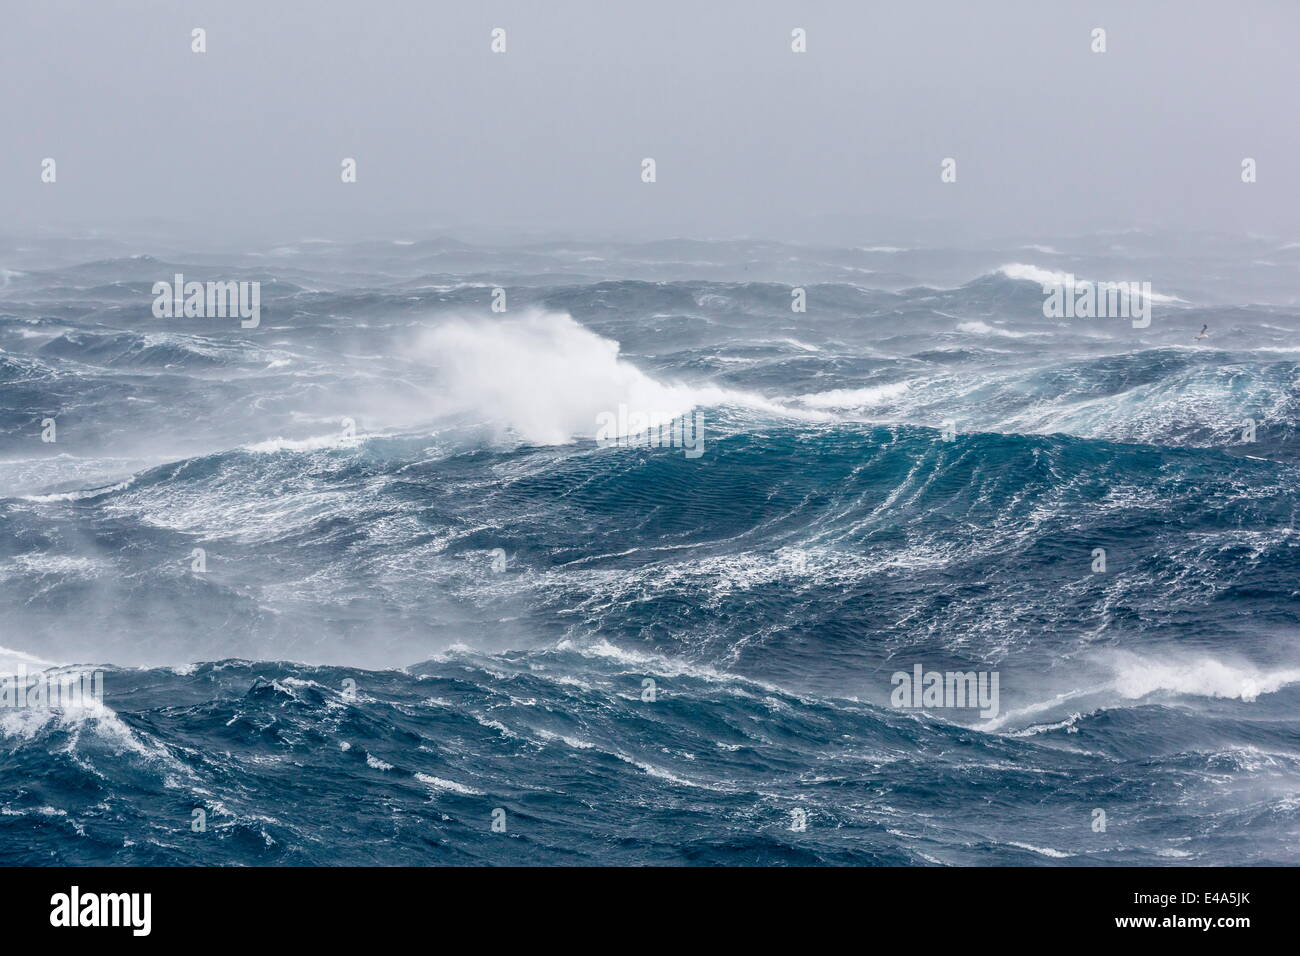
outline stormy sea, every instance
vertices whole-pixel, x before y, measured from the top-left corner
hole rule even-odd
[[[0,862],[7,864],[265,865],[344,864],[1224,865],[1300,863],[1300,543],[1296,532],[1300,463],[1300,242],[1128,232],[987,243],[826,247],[743,240],[468,242],[446,237],[292,243],[225,250],[100,237],[8,239],[0,251],[0,672],[95,681],[101,692],[74,700],[0,701]],[[1069,276],[1083,289],[1149,281],[1148,318],[1045,315],[1046,288]],[[258,284],[256,316],[195,316],[157,303],[175,282]],[[983,700],[953,704],[947,675],[976,674]]]

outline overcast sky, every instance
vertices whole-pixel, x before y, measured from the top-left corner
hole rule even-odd
[[[515,3],[468,0],[186,0],[45,0],[5,3],[0,15],[0,231],[120,231],[164,221],[197,237],[400,236],[437,231],[627,236],[757,236],[861,242],[921,224],[964,233],[1056,234],[1132,226],[1274,234],[1300,240],[1300,4],[1292,0],[1081,2],[1034,0],[798,0],[527,0]],[[358,183],[340,183],[342,158],[358,161]],[[191,28],[206,28],[208,52],[191,53]],[[1258,161],[1258,183],[1241,183],[1242,158]],[[939,182],[943,158],[957,159],[957,183]],[[493,27],[506,29],[508,53],[490,52]],[[39,182],[44,157],[57,161],[57,184]],[[790,52],[794,27],[807,29],[807,54]],[[1090,51],[1092,28],[1107,29],[1107,53]],[[641,182],[642,158],[656,159],[658,182]]]

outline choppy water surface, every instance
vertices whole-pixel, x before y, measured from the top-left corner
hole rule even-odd
[[[680,863],[913,864],[1294,863],[1300,856],[1300,656],[1296,651],[1300,556],[1296,533],[1300,404],[1300,247],[1254,242],[1190,247],[1128,234],[986,250],[788,247],[773,243],[540,244],[491,250],[450,241],[294,244],[253,255],[149,251],[96,243],[9,244],[0,253],[0,638],[9,668],[103,666],[103,705],[0,709],[0,859],[7,863]],[[1148,329],[1121,319],[1044,319],[1042,277],[1063,270],[1094,280],[1150,280],[1159,296]],[[154,318],[152,285],[179,272],[189,278],[261,281],[262,321]],[[916,666],[999,675],[998,713],[891,707],[891,674]],[[704,417],[704,452],[597,444],[596,417],[622,408]],[[791,312],[791,286],[807,289],[807,313]],[[507,312],[491,311],[494,287],[506,289]]]

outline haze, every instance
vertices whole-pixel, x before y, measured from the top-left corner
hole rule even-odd
[[[426,1],[10,3],[0,15],[0,230],[16,235],[163,230],[200,240],[248,241],[305,236],[348,238],[445,232],[511,238],[539,234],[642,238],[676,235],[858,242],[927,229],[936,236],[1063,233],[1136,227],[1300,237],[1300,126],[1295,117],[1300,9],[1295,3],[998,3],[560,2],[435,3]],[[343,157],[358,160],[358,183],[339,182]],[[958,182],[939,182],[944,157],[958,159]],[[44,157],[58,161],[56,185],[39,181]],[[492,28],[507,30],[508,53],[489,50]],[[193,27],[207,29],[207,53],[190,52]],[[807,29],[808,53],[790,52],[794,27]],[[1240,181],[1245,156],[1258,162],[1258,183]],[[1107,30],[1107,53],[1090,50],[1094,27]],[[658,182],[642,183],[640,163],[655,158]]]

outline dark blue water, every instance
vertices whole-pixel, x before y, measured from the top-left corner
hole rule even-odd
[[[1300,550],[1295,531],[1300,468],[1300,310],[1293,291],[1298,250],[1240,246],[1187,250],[1158,237],[1126,236],[1124,255],[1096,237],[1076,250],[827,250],[754,243],[561,244],[486,250],[453,242],[301,244],[249,256],[52,243],[5,247],[0,295],[0,624],[6,669],[104,670],[103,705],[0,709],[0,860],[6,863],[265,864],[651,863],[848,864],[1291,864],[1300,859]],[[1040,274],[1053,269],[1105,280],[1149,279],[1159,294],[1149,329],[1118,319],[1044,319]],[[153,318],[151,285],[174,275],[261,281],[262,321]],[[892,674],[922,669],[998,674],[997,711],[891,706]],[[596,417],[623,407],[704,418],[703,453],[595,442]],[[791,286],[807,289],[808,312],[791,312]],[[506,289],[507,311],[491,311],[495,286]],[[57,441],[41,441],[43,419],[56,420]]]

